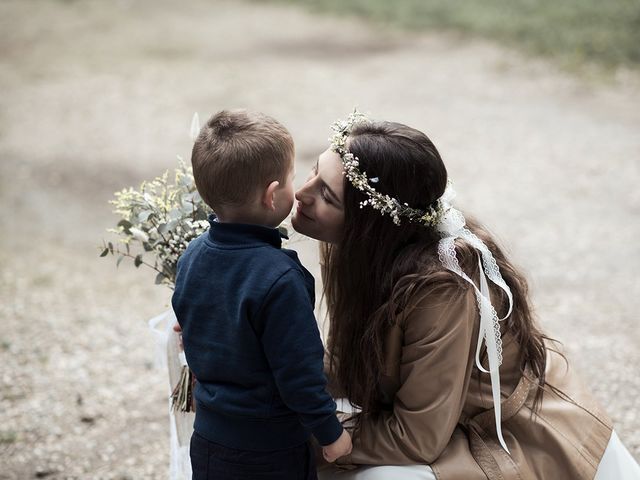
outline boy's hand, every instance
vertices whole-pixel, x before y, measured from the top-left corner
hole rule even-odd
[[[182,330],[180,325],[176,322],[173,327],[173,331],[179,334],[178,342],[180,350],[184,351],[184,348],[182,340]]]
[[[326,461],[330,463],[335,462],[339,458],[346,455],[350,454],[352,450],[352,442],[351,437],[347,431],[348,430],[343,430],[341,436],[333,443],[329,445],[322,448],[323,452],[323,456]]]

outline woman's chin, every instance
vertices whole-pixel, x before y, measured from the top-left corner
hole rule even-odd
[[[295,231],[301,234],[314,239],[319,240],[324,240],[319,237],[318,233],[314,227],[313,221],[299,212],[295,212],[291,218],[291,225]]]
[[[295,231],[301,234],[308,236],[307,229],[305,229],[305,225],[304,218],[300,213],[294,212],[294,213],[291,218],[291,225]]]

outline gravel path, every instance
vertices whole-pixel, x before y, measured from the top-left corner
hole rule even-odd
[[[152,177],[175,164],[175,154],[189,155],[188,126],[194,110],[205,116],[221,108],[242,106],[270,113],[288,126],[297,140],[299,184],[316,155],[325,148],[330,124],[357,105],[377,118],[399,120],[427,131],[441,150],[459,192],[459,205],[484,220],[528,273],[540,320],[551,334],[564,341],[575,364],[612,415],[621,438],[640,460],[639,374],[640,248],[640,189],[640,78],[632,72],[603,84],[578,79],[489,43],[464,41],[450,35],[418,35],[382,30],[352,20],[318,17],[290,8],[253,3],[192,1],[187,9],[170,0],[103,1],[5,1],[0,2],[0,286],[0,479],[55,478],[166,478],[168,459],[165,378],[151,366],[153,347],[145,320],[166,308],[171,291],[152,285],[153,274],[123,264],[117,272],[111,260],[97,259],[97,246],[114,220],[107,202],[114,191]],[[303,260],[316,272],[313,242],[299,243]]]

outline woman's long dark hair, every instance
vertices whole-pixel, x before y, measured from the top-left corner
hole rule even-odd
[[[360,208],[360,202],[367,198],[345,179],[344,198],[345,221],[343,236],[337,244],[323,244],[324,284],[330,321],[329,350],[333,376],[348,398],[366,413],[378,413],[381,409],[380,373],[384,371],[384,339],[389,328],[414,306],[417,291],[421,294],[452,284],[467,288],[457,276],[444,269],[437,256],[437,244],[440,237],[434,229],[403,221],[401,226],[395,225],[390,217],[382,215],[371,207]],[[425,134],[402,124],[387,122],[369,122],[355,126],[348,139],[349,150],[360,160],[360,169],[367,172],[369,178],[378,177],[377,190],[415,208],[425,209],[436,202],[446,189],[447,171],[436,148]],[[478,223],[467,220],[467,226],[481,238],[494,255],[503,277],[513,293],[514,309],[506,324],[520,345],[522,370],[528,363],[535,377],[544,385],[546,358],[544,336],[537,328],[529,305],[527,283],[487,232]],[[473,278],[477,261],[476,250],[458,240],[456,244],[458,258],[462,267]],[[497,288],[492,294],[498,314],[506,314],[506,297]],[[539,388],[535,403],[539,403],[543,391]]]

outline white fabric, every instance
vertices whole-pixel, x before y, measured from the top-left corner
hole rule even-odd
[[[640,480],[640,467],[620,440],[615,431],[613,431],[610,440],[599,465],[596,473],[595,480]]]
[[[452,207],[451,202],[455,197],[455,192],[449,184],[440,200],[440,206],[444,213],[436,228],[442,237],[438,245],[439,258],[443,266],[456,274],[472,285],[475,291],[480,315],[480,325],[475,360],[477,367],[483,372],[490,374],[496,429],[498,440],[505,451],[509,452],[503,437],[501,427],[501,405],[499,367],[502,362],[502,345],[499,322],[511,314],[513,306],[513,298],[510,290],[500,273],[496,260],[483,242],[478,237],[465,227],[466,223],[464,217],[461,212]],[[460,237],[480,252],[479,266],[480,289],[461,268],[456,255],[455,242]],[[506,294],[509,301],[509,309],[504,318],[499,318],[495,309],[491,303],[487,278],[503,290]],[[480,360],[480,354],[483,343],[486,344],[489,364],[488,370],[483,367]]]
[[[195,142],[198,136],[201,129],[200,126],[199,116],[197,112],[195,112],[192,118],[192,120],[190,130],[190,137],[193,142]]]
[[[155,364],[159,368],[168,370],[168,390],[170,395],[173,388],[178,382],[184,361],[184,356],[179,345],[179,335],[172,330],[177,321],[174,313],[171,309],[151,319],[148,323],[155,336],[156,346]],[[171,407],[169,398],[168,406],[170,427],[170,463],[169,480],[191,480],[192,474],[189,450],[190,440],[193,429],[194,413],[175,412]]]
[[[410,465],[408,466],[382,466],[362,467],[352,471],[339,470],[333,467],[323,470],[318,471],[318,480],[437,480],[435,475],[430,467],[426,465]]]

